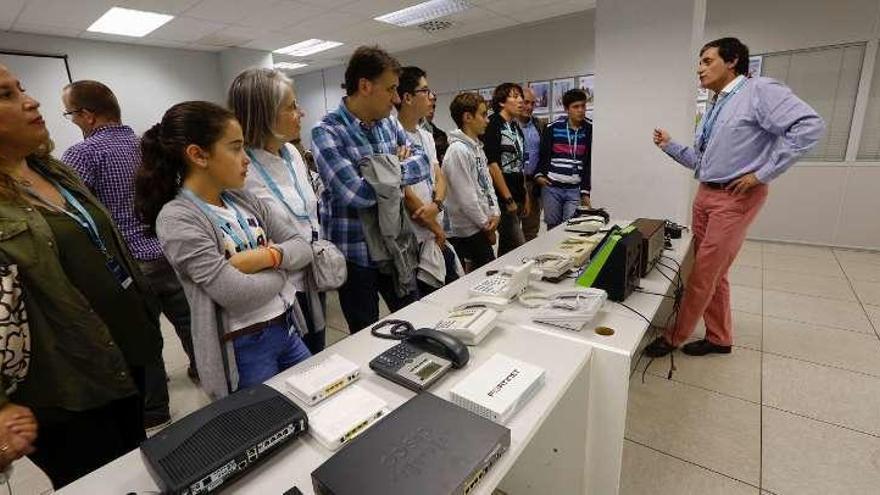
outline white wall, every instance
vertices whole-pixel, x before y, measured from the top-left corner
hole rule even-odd
[[[154,47],[5,32],[0,32],[0,49],[58,54],[68,54],[72,79],[94,79],[107,84],[115,93],[120,103],[123,121],[140,134],[159,121],[165,110],[176,103],[188,100],[206,100],[223,104],[225,90],[222,86],[218,53]],[[43,101],[43,111],[61,112],[60,86],[54,100]],[[59,158],[66,147],[59,146],[56,153]],[[14,73],[16,67],[9,67]]]
[[[524,26],[500,30],[428,47],[394,53],[403,65],[416,65],[427,71],[430,86],[439,97],[435,121],[442,129],[455,128],[448,111],[453,96],[460,90],[492,86],[509,81],[523,83],[534,80],[580,75],[593,72],[593,61],[592,10]],[[344,78],[344,66],[338,66],[295,77],[298,97],[308,113],[302,129],[310,129],[328,111],[337,107],[344,92],[339,88]],[[303,132],[303,138],[306,143],[311,142],[307,132]],[[326,98],[326,106],[321,109],[319,101]],[[323,77],[323,89],[319,84]]]

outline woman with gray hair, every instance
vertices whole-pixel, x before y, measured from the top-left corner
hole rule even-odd
[[[299,138],[303,112],[298,108],[292,82],[285,74],[273,69],[249,69],[238,75],[232,83],[228,93],[228,104],[242,126],[247,153],[251,163],[245,184],[246,189],[265,201],[273,202],[287,214],[288,219],[306,239],[319,240],[318,200],[311,183],[309,171],[299,151],[289,141]],[[294,275],[293,282],[297,292],[297,300],[306,318],[307,330],[302,337],[306,345],[313,354],[320,352],[325,347],[325,299],[323,293],[319,293],[309,281],[304,271]]]

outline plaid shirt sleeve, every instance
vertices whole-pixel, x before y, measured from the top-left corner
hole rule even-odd
[[[312,129],[312,147],[314,158],[324,186],[332,192],[333,197],[345,206],[362,209],[375,205],[376,201],[375,191],[357,172],[357,164],[353,163],[344,151],[344,144],[341,138],[335,135],[340,129],[331,129],[322,124]]]
[[[95,169],[94,165],[95,161],[91,155],[90,150],[81,146],[72,146],[66,150],[62,156],[62,161],[74,170],[90,191],[95,192],[96,178]]]
[[[425,150],[420,146],[416,145],[410,141],[402,125],[395,119],[390,119],[393,123],[397,142],[406,146],[412,150],[411,156],[406,160],[401,163],[401,181],[403,185],[412,185],[426,180],[430,178],[431,168],[430,160]]]

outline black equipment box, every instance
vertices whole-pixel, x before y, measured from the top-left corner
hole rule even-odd
[[[510,430],[427,392],[423,392],[409,400],[362,434],[325,462],[311,474],[316,495],[463,495],[471,492],[483,476],[510,446]]]
[[[639,218],[632,223],[642,235],[642,243],[640,260],[640,276],[644,278],[656,265],[662,256],[665,245],[665,234],[666,220]]]
[[[642,234],[632,225],[622,229],[615,225],[609,231],[606,236],[594,250],[589,263],[584,271],[577,279],[577,284],[586,287],[593,287],[602,289],[606,291],[610,300],[620,302],[626,299],[638,285],[641,271]]]
[[[243,473],[276,451],[283,444],[297,437],[307,429],[307,416],[300,408],[278,391],[263,384],[241,390],[196,411],[169,426],[142,444],[141,449],[147,468],[163,493],[180,494],[202,494],[212,492]]]

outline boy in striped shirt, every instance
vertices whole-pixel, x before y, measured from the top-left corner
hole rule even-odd
[[[534,180],[541,185],[545,224],[549,230],[566,221],[573,216],[578,206],[590,206],[592,125],[585,119],[587,96],[583,90],[573,89],[565,93],[562,99],[567,113],[566,117],[558,120],[547,126],[542,135],[538,169]]]

